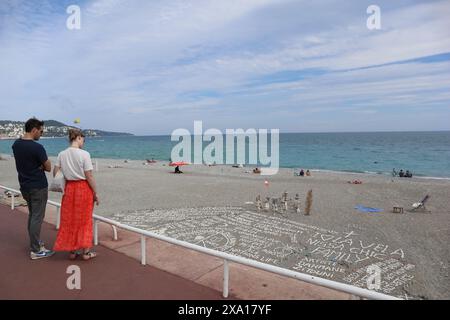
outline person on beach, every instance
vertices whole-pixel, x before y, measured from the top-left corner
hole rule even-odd
[[[300,176],[304,176],[305,174],[304,170],[302,168],[299,174]]]
[[[70,251],[69,259],[73,260],[81,255],[85,261],[94,258],[98,255],[91,250],[93,239],[93,214],[94,202],[99,206],[99,200],[96,189],[96,183],[93,176],[93,167],[90,155],[87,151],[82,150],[85,140],[84,135],[80,129],[69,129],[69,135],[70,147],[59,153],[53,173],[55,177],[59,170],[63,173],[66,183],[61,205],[61,222],[56,241],[53,249],[56,251]]]
[[[404,173],[402,169],[399,171],[399,177],[404,177]]]
[[[175,169],[174,173],[179,174],[184,173],[180,170],[179,166],[176,166]]]
[[[28,220],[28,232],[30,240],[30,258],[33,260],[50,257],[54,252],[45,248],[44,243],[40,239],[41,226],[45,216],[45,212],[48,196],[48,184],[45,172],[51,172],[51,163],[43,146],[37,142],[44,132],[44,122],[32,117],[25,124],[25,134],[20,138],[16,140],[12,146],[21,192],[23,197],[27,203],[29,213]]]
[[[306,172],[306,176],[311,176],[311,175],[309,168]]]

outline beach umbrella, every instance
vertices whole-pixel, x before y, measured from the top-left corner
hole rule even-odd
[[[171,162],[170,161],[169,166],[176,167],[175,169],[175,173],[182,173],[181,171],[177,171],[178,167],[181,166],[185,165],[189,165],[190,163],[182,161],[177,161],[179,162]]]
[[[178,166],[189,165],[190,163],[182,161],[177,161],[179,162],[172,162],[168,165],[171,166],[175,167]]]

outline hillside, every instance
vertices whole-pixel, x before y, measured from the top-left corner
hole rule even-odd
[[[21,136],[24,132],[24,122],[18,121],[0,120],[0,138],[16,138]],[[69,129],[75,126],[70,126],[58,121],[54,120],[44,120],[45,125],[45,129],[43,137],[66,137]],[[82,129],[86,136],[95,137],[118,136],[128,136],[133,135],[129,133],[105,131],[96,129]]]

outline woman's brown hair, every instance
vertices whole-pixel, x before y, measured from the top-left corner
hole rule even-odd
[[[69,141],[72,142],[78,137],[80,136],[84,138],[85,136],[83,132],[80,129],[72,128],[68,130],[69,136]]]

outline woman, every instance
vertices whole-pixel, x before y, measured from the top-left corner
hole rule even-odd
[[[59,153],[54,169],[53,176],[55,176],[60,169],[65,177],[66,183],[61,205],[61,222],[60,227],[54,247],[54,251],[70,251],[70,260],[76,259],[81,253],[84,260],[95,258],[97,254],[91,250],[93,238],[93,212],[94,202],[99,206],[99,200],[96,190],[96,184],[92,173],[93,167],[90,155],[87,151],[82,150],[84,143],[84,135],[80,129],[70,129],[69,133],[70,147]]]

